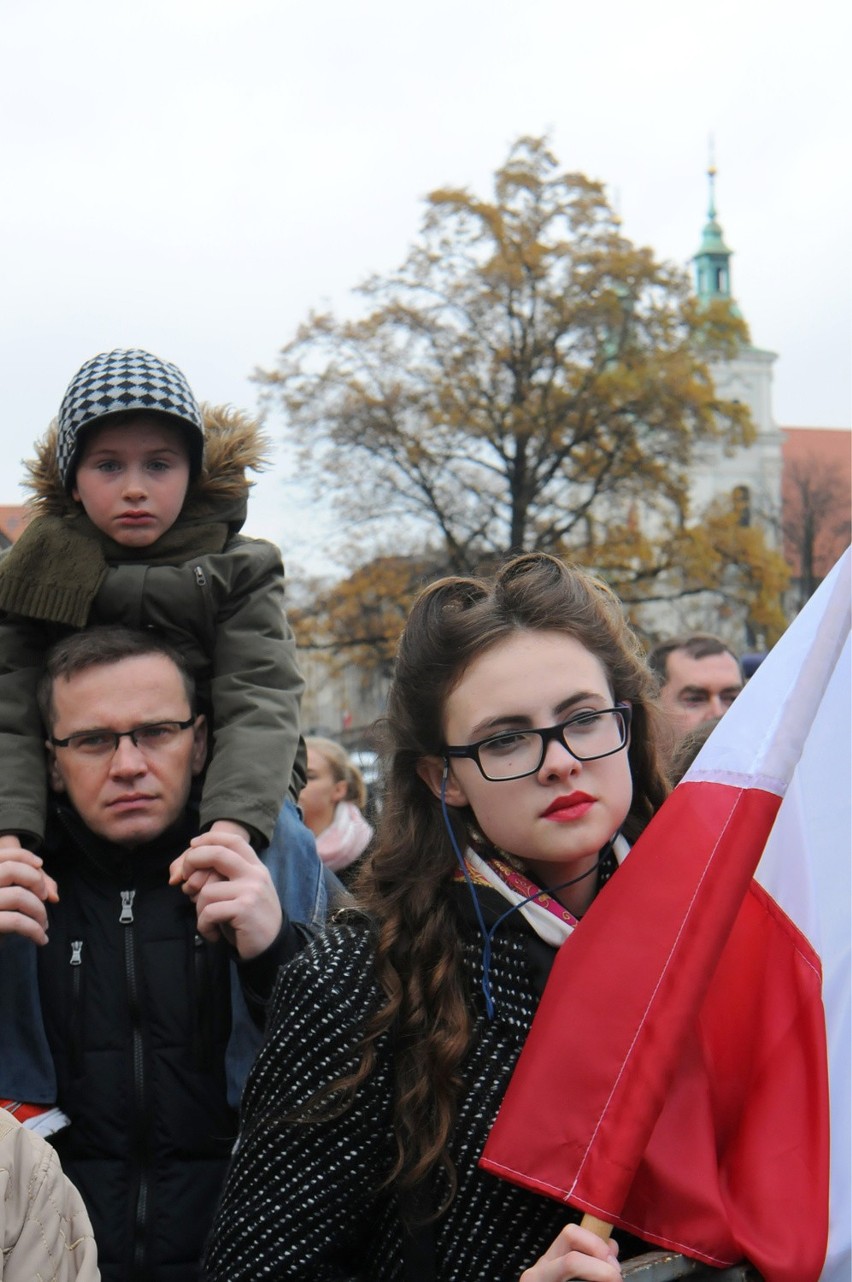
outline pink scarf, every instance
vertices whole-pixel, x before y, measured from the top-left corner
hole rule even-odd
[[[323,863],[332,871],[336,872],[345,868],[355,861],[364,851],[373,835],[373,829],[353,802],[342,801],[336,804],[333,822],[316,839],[317,851]]]

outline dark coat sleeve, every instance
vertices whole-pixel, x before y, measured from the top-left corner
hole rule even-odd
[[[235,955],[234,959],[242,991],[251,1016],[258,1028],[265,1030],[268,1019],[273,992],[279,969],[289,961],[314,938],[316,932],[311,927],[299,922],[291,922],[285,915],[279,934],[264,952],[248,960],[244,960]]]

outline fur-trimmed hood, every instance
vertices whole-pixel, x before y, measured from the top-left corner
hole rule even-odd
[[[258,421],[246,413],[229,406],[202,406],[205,441],[204,461],[201,475],[190,487],[186,503],[223,504],[246,498],[253,482],[246,475],[246,471],[262,472],[269,466],[271,446]],[[26,474],[23,483],[33,494],[27,501],[35,515],[63,516],[80,511],[80,505],[65,491],[57,463],[57,423],[54,419],[44,436],[35,443],[36,458],[25,461]]]

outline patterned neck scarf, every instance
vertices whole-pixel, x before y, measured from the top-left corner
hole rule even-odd
[[[486,858],[469,847],[465,854],[465,865],[470,881],[477,885],[487,885],[498,892],[512,908],[516,908],[540,938],[554,948],[558,948],[578,924],[578,919],[547,890],[543,890],[509,862],[504,855],[495,852]],[[609,879],[629,851],[629,843],[619,833],[609,846],[602,851],[597,866],[587,875],[592,876],[597,872],[597,890]],[[464,873],[458,868],[454,873],[454,880],[465,881]]]

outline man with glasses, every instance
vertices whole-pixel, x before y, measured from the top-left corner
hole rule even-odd
[[[301,947],[306,932],[288,920],[271,874],[249,844],[235,833],[198,833],[194,796],[207,754],[207,725],[194,711],[194,685],[179,656],[153,634],[104,627],[75,634],[52,649],[40,692],[53,801],[46,843],[39,856],[23,850],[0,850],[0,985],[15,986],[22,939],[37,947],[39,1010],[33,1010],[26,1031],[35,1045],[45,1038],[56,1073],[57,1102],[71,1123],[52,1138],[67,1173],[80,1189],[93,1222],[104,1280],[194,1278],[236,1132],[235,1099],[228,1100],[226,1067],[245,1043],[249,1012],[261,1021],[279,964]]]

